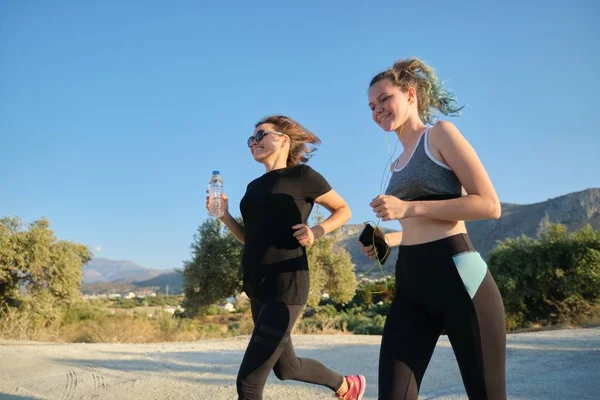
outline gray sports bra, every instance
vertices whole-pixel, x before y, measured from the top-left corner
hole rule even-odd
[[[399,169],[394,166],[393,173],[391,177],[387,188],[385,194],[394,196],[405,201],[428,200],[440,200],[461,197],[464,191],[459,180],[450,167],[436,159],[429,151],[428,146],[428,134],[431,128],[430,126],[420,137],[411,156],[405,166]]]

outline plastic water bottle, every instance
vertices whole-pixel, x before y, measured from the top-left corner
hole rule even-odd
[[[211,201],[211,204],[209,210],[209,215],[213,217],[222,217],[224,214],[223,204],[221,197],[223,193],[223,182],[220,176],[220,171],[213,171],[212,176],[210,180],[208,190]]]

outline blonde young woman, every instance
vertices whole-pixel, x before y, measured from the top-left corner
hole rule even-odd
[[[379,399],[417,399],[422,380],[440,334],[446,332],[456,356],[466,391],[470,399],[505,399],[505,355],[506,339],[503,303],[498,289],[484,261],[471,244],[464,221],[499,218],[501,213],[498,197],[487,173],[473,148],[457,128],[448,121],[434,122],[434,113],[438,111],[446,115],[459,111],[453,95],[443,89],[431,67],[416,58],[397,61],[394,66],[376,75],[371,81],[368,96],[373,120],[383,131],[394,131],[403,147],[403,152],[393,164],[389,184],[384,194],[376,197],[370,204],[376,216],[384,221],[400,221],[403,230],[384,235],[380,230],[375,231],[392,246],[400,246],[396,269],[396,291],[385,323],[379,360]],[[376,255],[370,245],[362,249],[371,259]]]
[[[314,359],[296,357],[290,334],[307,301],[309,289],[309,273],[306,249],[319,237],[337,229],[350,219],[351,213],[347,203],[331,187],[324,177],[306,164],[311,153],[320,142],[317,136],[289,117],[274,115],[259,121],[247,142],[254,160],[264,165],[266,173],[250,182],[240,204],[244,226],[240,225],[227,210],[221,219],[237,239],[245,245],[242,259],[243,287],[250,299],[252,316],[255,326],[237,376],[237,389],[240,400],[262,400],[263,389],[271,369],[280,380],[291,379],[329,387],[340,400],[361,400],[367,383],[362,375],[341,376]],[[306,224],[315,202],[332,213],[325,221],[311,228]],[[227,208],[227,199],[222,198]]]

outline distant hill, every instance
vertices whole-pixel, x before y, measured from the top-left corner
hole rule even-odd
[[[595,188],[565,195],[542,202],[528,205],[508,204],[502,204],[502,215],[499,220],[477,221],[467,222],[467,228],[474,244],[484,257],[488,255],[498,242],[509,237],[518,237],[524,234],[530,237],[537,237],[549,223],[560,223],[565,225],[569,231],[576,230],[589,223],[594,229],[600,229],[600,188]]]
[[[141,288],[145,287],[149,287],[156,288],[157,291],[164,294],[166,291],[167,285],[169,293],[174,294],[183,292],[183,277],[181,273],[177,272],[169,272],[144,281],[139,281],[134,283],[135,286]]]
[[[82,294],[92,295],[95,294],[99,295],[102,294],[114,294],[112,293],[122,294],[134,291],[138,288],[134,284],[128,283],[101,282],[96,282],[94,283],[83,283],[81,290]]]
[[[147,280],[131,282],[132,283],[112,282],[99,282],[84,284],[82,290],[82,294],[103,294],[135,292],[141,289],[147,289],[162,294],[166,294],[168,289],[168,294],[179,294],[183,292],[183,278],[181,274],[177,272],[167,272]]]
[[[523,205],[506,203],[502,203],[502,217],[497,220],[473,221],[467,222],[467,229],[475,247],[485,258],[493,249],[498,242],[509,237],[518,237],[524,234],[531,237],[537,237],[544,227],[551,223],[560,223],[566,225],[570,231],[578,229],[588,223],[595,229],[600,229],[600,187],[577,192],[568,194],[539,203]],[[363,225],[346,225],[341,231],[344,247],[348,249],[356,266],[357,273],[364,272],[376,264],[364,256],[356,242]],[[397,256],[397,248],[394,248],[383,270],[388,273],[394,272],[394,267]],[[368,275],[374,278],[382,275],[376,267]]]
[[[169,285],[169,293],[180,293],[182,285],[182,277],[172,269],[162,269],[164,270],[146,268],[128,260],[112,260],[104,258],[93,258],[83,269],[83,280],[82,293],[88,294],[123,293],[143,288],[147,288],[164,293],[166,286]]]
[[[172,272],[172,270],[167,270],[149,269],[127,260],[112,260],[104,258],[93,258],[89,263],[84,266],[83,271],[83,280],[84,284],[88,284],[102,282],[129,283],[150,279],[166,272]]]

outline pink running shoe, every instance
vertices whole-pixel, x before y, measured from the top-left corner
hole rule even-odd
[[[334,394],[334,398],[335,397],[341,400],[362,400],[366,387],[366,378],[362,375],[352,375],[344,377],[348,383],[349,388],[347,392],[342,395]]]

